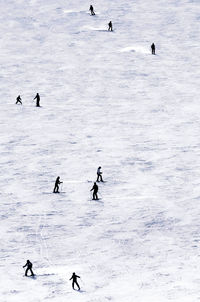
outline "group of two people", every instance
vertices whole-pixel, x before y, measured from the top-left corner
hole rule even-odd
[[[38,92],[33,100],[36,100],[36,107],[40,107],[40,96]],[[16,99],[16,104],[21,104],[22,106],[22,100],[20,94]]]
[[[113,27],[112,22],[111,20],[108,24],[108,31],[113,31]],[[91,15],[95,15],[94,9],[92,5],[91,4],[89,9],[91,13]]]
[[[91,190],[89,191],[93,191],[93,200],[98,200],[98,194],[97,196],[98,190],[98,185],[95,183],[101,181],[102,183],[103,181],[101,169],[101,167],[98,167],[97,172],[97,178],[96,182],[94,182],[94,184]]]
[[[31,260],[27,260],[26,264],[22,267],[25,268],[26,266],[25,276],[28,276],[28,271],[30,271],[31,275],[29,275],[33,277],[35,276],[33,272],[32,267],[33,266],[31,262],[29,261]],[[73,276],[68,280],[72,280],[72,288],[74,289],[75,289],[74,287],[75,285],[75,283],[78,288],[79,291],[80,289],[80,287],[77,281],[77,278],[80,278],[80,276],[76,275],[75,272],[71,275]]]

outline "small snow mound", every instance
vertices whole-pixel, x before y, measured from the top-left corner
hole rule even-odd
[[[120,52],[137,52],[144,53],[144,54],[148,53],[147,49],[145,47],[139,46],[128,46],[130,47],[126,47],[120,50]]]
[[[63,12],[67,14],[80,13],[86,13],[86,11],[74,10],[65,10],[67,9],[63,10]]]
[[[86,26],[83,27],[83,29],[96,31],[100,31],[104,32],[107,31],[105,32],[109,31],[104,27],[104,29],[102,25],[102,27],[94,27],[86,25]]]

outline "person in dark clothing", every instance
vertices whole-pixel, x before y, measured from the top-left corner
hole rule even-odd
[[[97,191],[98,193],[98,187],[95,181],[93,187],[90,191],[93,191],[93,200],[98,200]]]
[[[93,6],[91,4],[89,9],[91,13],[91,15],[95,15]]]
[[[32,270],[32,264],[28,259],[27,262],[23,267],[23,268],[27,267],[25,272],[25,276],[27,276],[28,271],[30,270],[31,274],[31,276],[34,276],[34,274]]]
[[[155,45],[154,42],[151,46],[152,54],[155,55]]]
[[[102,176],[102,172],[100,171],[101,169],[101,167],[98,167],[97,172],[97,182],[99,182],[99,178],[102,183],[103,181]]]
[[[108,24],[109,28],[108,26],[108,31],[113,31],[113,28],[111,20]]]
[[[40,107],[40,97],[39,93],[37,93],[34,99],[35,100],[36,98],[36,107]]]
[[[79,291],[80,289],[80,287],[77,281],[77,278],[80,278],[80,276],[76,275],[75,272],[71,275],[73,276],[68,280],[72,280],[72,287],[74,290],[74,285],[76,284],[78,288]]]
[[[16,104],[20,103],[22,106],[22,100],[20,96],[20,94],[16,99]]]
[[[64,183],[60,181],[60,177],[58,176],[55,182],[55,184],[54,188],[53,193],[59,193],[59,185],[62,183]]]

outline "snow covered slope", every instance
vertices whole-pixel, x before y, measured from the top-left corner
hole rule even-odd
[[[55,302],[140,302],[159,301],[194,302],[200,299],[199,253],[200,202],[200,144],[199,140],[200,126],[199,115],[200,53],[199,38],[200,2],[196,0],[137,0],[133,1],[117,0],[97,0],[92,3],[86,1],[42,0],[1,0],[0,5],[0,81],[1,85],[0,140],[1,243],[0,248],[1,285],[0,302],[46,301]],[[100,201],[92,201],[90,190],[96,177],[96,168],[101,165],[105,182],[99,185]],[[33,269],[37,276],[33,279],[23,277],[23,266],[28,258],[34,264]],[[81,292],[73,291],[69,279],[73,271],[81,276]],[[64,182],[61,194],[52,194],[55,179],[59,175]],[[41,96],[41,108],[36,108],[33,99],[38,91]],[[97,16],[91,17],[88,11],[90,3],[94,6]],[[107,32],[107,22],[113,20],[114,32]],[[150,46],[153,41],[156,46],[156,56],[150,55]],[[15,105],[15,98],[20,94],[24,105]]]

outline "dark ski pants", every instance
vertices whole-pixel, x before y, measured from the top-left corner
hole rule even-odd
[[[16,103],[17,105],[18,103],[22,105],[22,102],[18,100]]]
[[[34,276],[34,274],[31,268],[27,268],[25,272],[25,276],[27,276],[29,269],[31,273],[31,276]]]
[[[152,49],[152,54],[155,55],[155,49]]]
[[[75,283],[78,288],[79,291],[80,289],[80,287],[77,281],[73,281],[72,283],[72,287],[74,290],[74,287]]]
[[[93,200],[98,200],[97,192],[93,192]]]
[[[57,184],[54,188],[53,193],[59,193],[59,186]]]
[[[97,182],[99,182],[99,177],[100,179],[100,181],[103,182],[102,175],[101,174],[97,174]]]
[[[113,31],[112,27],[110,27],[109,26],[108,31]]]

